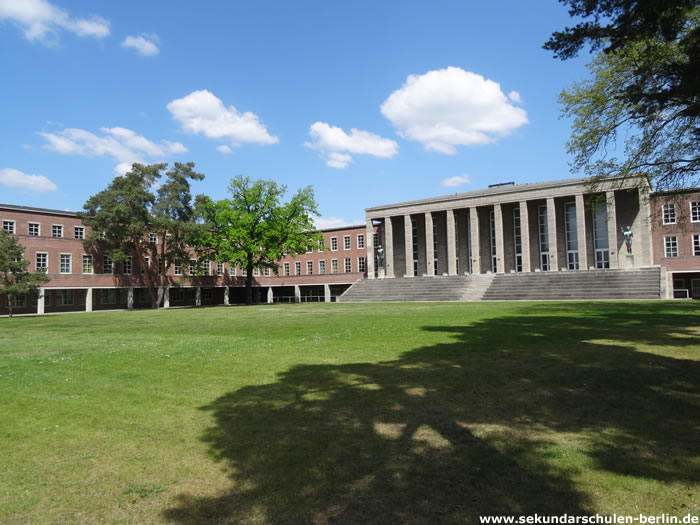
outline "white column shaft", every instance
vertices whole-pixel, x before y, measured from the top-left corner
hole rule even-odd
[[[454,211],[450,209],[446,211],[446,225],[447,247],[448,271],[448,275],[457,275],[457,263],[455,225]]]
[[[434,262],[435,256],[434,251],[433,228],[433,220],[431,212],[425,212],[425,222],[426,264],[426,275],[431,276],[435,276]]]
[[[404,226],[405,248],[405,255],[406,265],[404,277],[413,277],[414,273],[413,266],[414,266],[413,253],[413,232],[411,216],[409,215],[404,215]]]

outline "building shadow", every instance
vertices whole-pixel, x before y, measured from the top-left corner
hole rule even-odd
[[[655,344],[681,348],[700,344],[700,337],[687,308],[658,314],[658,306],[601,304],[593,317],[562,316],[562,311],[576,305],[534,305],[520,315],[488,319],[465,326],[425,326],[424,330],[451,334],[450,342],[406,351],[398,360],[368,364],[295,366],[281,375],[274,384],[247,387],[226,394],[200,409],[212,413],[215,423],[202,437],[212,456],[228,470],[231,486],[221,494],[209,497],[181,494],[177,505],[163,512],[165,520],[181,523],[477,523],[480,514],[581,514],[596,511],[595,503],[577,489],[575,463],[557,461],[558,447],[545,436],[555,433],[578,434],[581,449],[597,470],[649,479],[694,483],[700,479],[696,457],[700,415],[700,362],[654,354]]]

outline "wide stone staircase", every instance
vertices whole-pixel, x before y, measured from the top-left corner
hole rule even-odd
[[[356,282],[339,298],[338,302],[397,302],[420,301],[539,300],[593,300],[616,299],[660,299],[660,268],[644,268],[635,270],[602,270],[522,273],[516,274],[487,274],[464,276],[446,276],[361,280]]]
[[[473,276],[446,276],[360,280],[353,284],[337,301],[342,302],[396,302],[419,301],[457,301],[480,300],[490,283],[493,276],[489,275],[475,275]]]
[[[543,272],[496,275],[489,288],[483,296],[483,300],[592,300],[615,299],[660,299],[660,268],[644,268],[635,270],[597,270],[562,272]]]

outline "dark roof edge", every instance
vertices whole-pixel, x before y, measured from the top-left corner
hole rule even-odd
[[[59,210],[25,206],[6,204],[0,203],[0,209],[6,209],[18,211],[35,212],[45,213],[54,215],[58,215],[75,217],[79,217],[77,213],[63,210]]]

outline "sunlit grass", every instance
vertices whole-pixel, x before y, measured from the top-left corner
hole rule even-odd
[[[117,312],[0,319],[0,523],[288,522],[465,522],[485,513],[550,513],[685,514],[700,511],[700,432],[700,307],[690,302],[564,303],[374,304],[370,305],[324,304]]]

